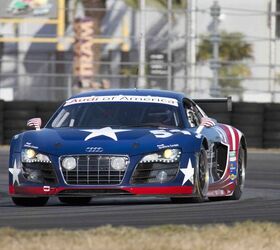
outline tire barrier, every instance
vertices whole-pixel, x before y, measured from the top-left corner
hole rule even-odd
[[[233,103],[232,121],[232,125],[237,128],[245,134],[248,146],[256,148],[263,148],[263,138],[264,116],[264,105],[259,103],[240,103]]]
[[[3,144],[3,140],[4,136],[3,137],[4,130],[3,125],[4,119],[3,115],[4,105],[4,101],[0,100],[0,145]]]
[[[13,102],[5,102],[4,105],[4,110],[3,115],[4,119],[3,123],[4,133],[3,143],[5,144],[9,144],[11,139],[13,136],[26,130],[26,123],[28,119],[33,118],[36,114],[36,110],[35,112],[36,103],[34,102],[20,101],[15,101]]]
[[[209,105],[201,104],[202,109],[206,112],[208,116],[215,119],[220,123],[231,124],[237,128],[245,134],[247,141],[248,147],[252,147],[259,148],[263,147],[268,148],[280,148],[280,104],[239,103],[233,103],[233,108],[232,112],[227,112],[227,107],[218,103]],[[40,117],[44,126],[53,114],[56,109],[61,105],[61,102],[32,102],[24,101],[4,102],[0,100],[0,144],[9,144],[12,137],[16,134],[26,130],[26,123],[29,118]]]
[[[280,104],[265,104],[264,107],[264,135],[263,133],[264,147],[267,148],[279,148],[280,146]]]

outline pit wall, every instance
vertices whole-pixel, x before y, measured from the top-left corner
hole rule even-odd
[[[246,136],[248,147],[255,148],[276,148],[280,147],[280,104],[273,104],[267,103],[263,104],[257,103],[243,103],[233,103],[232,111],[228,112],[226,108],[219,104],[204,105],[200,105],[207,114],[221,123],[230,124],[242,131]],[[26,123],[28,119],[36,117],[41,117],[44,125],[54,112],[61,104],[61,102],[37,102],[23,101],[5,102],[0,100],[0,144],[8,145],[13,135],[26,130]]]

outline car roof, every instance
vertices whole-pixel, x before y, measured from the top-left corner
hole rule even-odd
[[[165,97],[177,99],[178,101],[182,101],[185,96],[183,93],[162,90],[138,89],[111,89],[109,90],[99,90],[86,92],[75,95],[70,98],[70,99],[80,97],[98,96],[102,96],[121,95],[126,95],[145,96],[152,96]]]

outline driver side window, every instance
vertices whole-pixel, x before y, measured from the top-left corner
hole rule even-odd
[[[198,127],[200,125],[202,116],[199,111],[193,103],[187,99],[184,102],[184,106],[186,115],[189,123],[190,127]]]

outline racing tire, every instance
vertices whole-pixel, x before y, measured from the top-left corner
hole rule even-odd
[[[81,205],[85,205],[89,204],[92,198],[93,197],[59,197],[57,198],[61,201],[60,202],[70,205],[74,205],[78,206]]]
[[[197,196],[195,197],[190,198],[186,197],[172,197],[170,198],[172,202],[176,203],[180,203],[195,202],[197,203],[205,201],[207,197],[207,195],[209,184],[209,165],[208,163],[206,149],[202,148],[199,154],[198,158],[198,162],[196,167],[194,180],[195,180],[194,188]]]
[[[49,197],[38,197],[34,198],[18,197],[12,197],[12,200],[15,205],[19,206],[34,207],[39,206],[43,206],[47,204]]]

